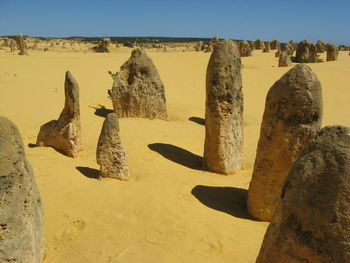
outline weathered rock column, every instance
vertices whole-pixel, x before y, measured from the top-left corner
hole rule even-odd
[[[256,263],[305,262],[321,262],[325,263],[342,262],[350,262],[350,179],[350,128],[339,126],[332,126],[324,128],[309,142],[292,168],[285,182],[281,196],[280,203],[265,235],[264,240],[257,259]]]
[[[16,40],[18,49],[19,51],[18,55],[28,55],[27,48],[24,38],[24,36],[22,35],[18,35],[17,37],[16,35]]]
[[[208,64],[206,78],[206,110],[205,117],[206,127],[204,153],[204,164],[208,170],[223,174],[228,174],[236,171],[242,169],[244,161],[243,156],[243,99],[241,69],[241,61],[238,48],[231,40],[224,40],[217,43],[211,56]]]
[[[243,57],[247,57],[252,55],[251,52],[250,46],[248,42],[246,41],[241,41],[239,42],[239,46],[240,56]]]
[[[317,57],[316,48],[314,44],[306,40],[302,40],[304,41],[299,42],[296,49],[296,58],[295,56],[296,62],[303,63],[312,63],[316,62]]]
[[[0,262],[41,263],[43,252],[43,211],[41,198],[36,185],[32,169],[26,158],[23,143],[19,132],[16,126],[8,119],[0,116]]]
[[[280,46],[280,42],[277,40],[272,40],[270,43],[270,49],[273,50],[278,50]]]
[[[109,39],[111,38],[101,38],[98,43],[97,45],[92,48],[95,52],[104,53],[108,53],[110,52],[109,48],[111,40]]]
[[[249,188],[247,205],[248,211],[251,215],[260,220],[266,221],[270,221],[277,206],[284,181],[293,163],[298,157],[300,152],[311,138],[319,131],[322,119],[322,94],[321,85],[316,76],[308,66],[304,64],[298,64],[281,77],[270,89],[267,95],[256,156],[252,177]]]
[[[265,48],[265,44],[263,40],[259,39],[258,38],[255,42],[255,49],[258,50],[263,50]]]
[[[265,42],[264,45],[265,45],[263,51],[265,53],[271,52],[270,51],[270,42]]]
[[[338,58],[338,49],[336,45],[332,44],[327,44],[326,50],[327,49],[326,57],[326,61],[336,61]]]
[[[121,67],[120,72],[116,74],[111,92],[110,93],[113,104],[114,111],[117,113],[118,117],[137,117],[153,119],[167,119],[166,101],[165,94],[165,89],[160,77],[157,69],[150,58],[142,48],[133,50],[130,58]]]
[[[316,52],[319,53],[324,53],[326,49],[326,45],[324,41],[320,40],[318,40],[315,46],[316,46]]]
[[[121,143],[119,129],[119,124],[117,116],[115,113],[109,113],[106,117],[101,132],[98,143],[96,154],[97,162],[100,166],[100,176],[114,178],[122,180],[128,180],[129,178],[127,159],[125,152]]]
[[[82,149],[83,151],[83,145],[81,135],[80,110],[79,99],[79,87],[77,82],[69,71],[67,71],[65,81],[65,106],[58,119],[59,120],[53,120],[41,126],[37,139],[36,146],[47,146],[52,147],[70,157],[75,158]]]
[[[284,51],[280,53],[278,66],[281,67],[287,67],[292,65],[291,57],[287,51]]]

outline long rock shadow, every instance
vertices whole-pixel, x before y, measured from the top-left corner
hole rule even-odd
[[[108,109],[104,106],[100,104],[97,107],[89,106],[90,107],[94,109],[95,109],[95,113],[93,113],[97,116],[102,117],[106,117],[108,114],[113,112],[113,110],[109,109]]]
[[[96,169],[87,167],[79,166],[76,167],[76,168],[80,173],[89,178],[95,179],[99,179],[100,177],[100,171]]]
[[[187,120],[189,120],[198,124],[206,126],[205,125],[205,119],[198,117],[191,117]]]
[[[217,187],[198,185],[192,189],[191,194],[199,200],[204,205],[215,210],[223,212],[236,217],[244,219],[255,220],[252,216],[250,216],[246,209],[246,201],[248,192],[246,189],[231,187]]]
[[[157,152],[165,158],[176,163],[192,169],[199,170],[203,170],[203,159],[202,157],[195,154],[182,148],[175,146],[171,144],[159,143],[148,144],[148,148],[156,152]]]

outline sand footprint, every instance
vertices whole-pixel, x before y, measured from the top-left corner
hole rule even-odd
[[[71,241],[77,238],[79,234],[85,227],[85,221],[78,219],[76,220],[75,220],[59,234],[56,239],[61,242],[65,243],[66,242]]]

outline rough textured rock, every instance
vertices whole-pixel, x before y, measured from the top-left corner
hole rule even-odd
[[[343,263],[350,262],[350,197],[350,128],[339,126],[330,126],[322,129],[314,139],[309,142],[292,168],[284,184],[280,202],[272,221],[268,228],[256,263],[294,262],[307,263],[319,262],[324,263]]]
[[[278,67],[288,67],[292,65],[291,57],[288,52],[284,51],[282,53],[281,51],[279,58]]]
[[[316,52],[319,53],[324,53],[326,49],[326,45],[324,41],[320,40],[318,40],[316,44]]]
[[[128,180],[129,176],[127,160],[126,155],[120,140],[119,124],[117,114],[113,113],[109,113],[106,117],[99,137],[96,155],[97,162],[100,166],[100,176],[105,177],[114,178],[122,180]]]
[[[293,44],[288,43],[284,43],[280,45],[281,52],[285,51],[290,55],[292,56],[293,52],[294,54],[294,49],[292,45]]]
[[[41,199],[36,185],[34,176],[30,165],[26,158],[23,143],[19,132],[16,126],[8,119],[0,116],[0,262],[8,262],[37,263],[41,262],[43,251],[43,212]]]
[[[204,164],[208,170],[223,174],[227,174],[235,172],[243,167],[243,99],[241,69],[241,61],[238,48],[231,40],[223,40],[216,44],[208,64],[206,76],[206,100],[205,127]]]
[[[326,61],[336,61],[338,58],[338,49],[336,45],[332,44],[327,44],[327,45]]]
[[[203,43],[204,42],[200,41],[195,45],[194,49],[195,47],[195,51],[202,51],[204,47]]]
[[[270,52],[270,43],[269,42],[265,42],[264,45],[265,45],[263,51],[263,52],[267,53]]]
[[[165,91],[164,86],[160,78],[158,71],[150,58],[143,49],[137,49],[132,52],[130,59],[121,66],[120,72],[116,74],[112,89],[110,93],[111,95],[114,110],[119,117],[139,117],[153,119],[167,119]]]
[[[263,40],[259,39],[258,38],[255,42],[255,49],[258,50],[263,50],[265,48],[265,44]]]
[[[209,53],[213,52],[213,45],[210,43],[206,46],[205,53]]]
[[[9,38],[5,37],[3,40],[4,44],[5,47],[9,47]]]
[[[300,42],[299,42],[296,49],[296,53],[295,62],[302,63],[312,63],[316,62],[317,56],[316,49],[315,45],[308,41],[304,40]]]
[[[280,57],[281,53],[281,49],[280,48],[276,51],[275,56],[276,57]]]
[[[270,49],[273,50],[278,50],[280,46],[280,42],[277,40],[272,40],[270,43]]]
[[[10,39],[9,38],[10,51],[13,52],[14,52],[15,48],[16,50],[16,45],[14,40]]]
[[[246,41],[240,41],[239,44],[239,48],[240,56],[243,57],[247,57],[252,55],[251,52],[250,46],[248,42]]]
[[[293,53],[295,51],[297,47],[297,43],[293,40],[290,40],[288,43],[292,46],[293,50]]]
[[[247,205],[248,211],[251,215],[260,220],[266,221],[270,221],[277,206],[284,181],[293,163],[298,157],[300,152],[310,139],[319,131],[322,119],[322,96],[321,85],[316,76],[308,66],[304,64],[298,64],[281,77],[270,89],[266,98],[265,109],[262,122],[253,173],[249,188]]]
[[[18,55],[28,55],[26,43],[23,35],[20,35],[16,36],[17,47],[19,51]]]
[[[250,50],[253,51],[255,50],[255,42],[253,41],[247,41],[250,47]]]
[[[66,155],[75,158],[83,148],[81,136],[80,111],[79,100],[79,87],[77,82],[69,71],[67,71],[65,81],[65,105],[58,119],[48,122],[41,126],[37,139],[36,146],[47,146],[52,147]]]
[[[213,46],[214,45],[220,41],[219,37],[217,36],[213,36],[210,42]]]
[[[93,49],[95,52],[104,53],[108,53],[111,51],[109,50],[110,42],[111,42],[110,38],[101,38],[99,41],[97,46],[93,47]]]

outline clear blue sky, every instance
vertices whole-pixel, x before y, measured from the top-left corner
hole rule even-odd
[[[62,37],[71,36],[164,36],[187,37],[211,37],[216,34],[221,38],[228,38],[254,40],[259,37],[265,40],[278,39],[282,41],[288,41],[292,39],[299,41],[305,39],[316,42],[319,38],[332,43],[350,45],[350,0],[281,0],[277,1],[261,0],[236,1],[232,0],[203,0],[199,1],[171,0],[149,0],[145,1],[135,0],[112,1],[104,0],[0,0],[0,35],[13,35],[21,33],[34,36]]]

